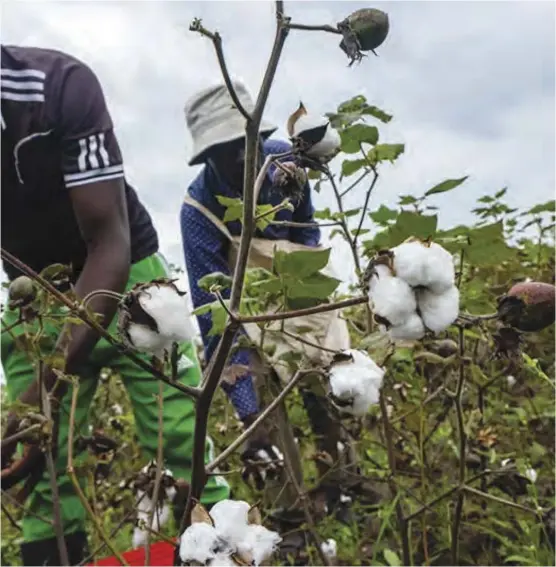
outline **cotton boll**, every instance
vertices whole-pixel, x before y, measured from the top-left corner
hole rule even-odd
[[[341,139],[339,134],[329,123],[328,118],[307,114],[303,114],[298,117],[293,126],[293,136],[302,139],[306,144],[310,144],[305,152],[308,156],[320,158],[325,158],[333,156],[337,153],[341,145]]]
[[[233,545],[237,545],[238,542],[242,541],[248,526],[248,513],[250,506],[247,502],[227,499],[218,502],[211,508],[210,515],[214,522],[216,528],[221,537]]]
[[[436,294],[428,290],[418,290],[417,295],[419,309],[424,323],[426,327],[435,333],[441,332],[445,330],[457,319],[459,312],[459,289],[454,286],[447,291],[441,294]]]
[[[378,265],[374,267],[374,272],[369,281],[369,300],[371,310],[377,315],[387,320],[392,325],[398,325],[403,324],[408,317],[416,310],[416,301],[414,293],[408,283],[397,277],[392,276],[389,268],[384,265]]]
[[[337,542],[331,538],[326,541],[321,543],[321,549],[324,554],[330,559],[334,559],[337,554]]]
[[[538,474],[536,470],[532,468],[528,468],[525,472],[525,476],[530,482],[534,484],[538,478]]]
[[[182,341],[189,340],[195,335],[184,295],[180,295],[177,289],[174,285],[153,285],[142,292],[139,296],[139,301],[146,312],[153,317],[157,323],[160,334],[174,341]]]
[[[137,349],[143,352],[160,356],[166,348],[171,347],[171,343],[166,338],[142,325],[131,323],[130,324],[127,330],[132,345]]]
[[[391,327],[388,331],[389,336],[395,341],[401,341],[420,340],[425,334],[425,328],[422,319],[414,312],[403,324]]]
[[[248,527],[242,540],[237,547],[240,557],[250,557],[257,566],[270,557],[278,544],[282,539],[278,533],[270,530],[261,525],[252,524]]]
[[[179,552],[182,562],[196,561],[204,565],[208,560],[212,560],[227,550],[225,543],[220,537],[216,529],[208,523],[198,522],[189,526],[182,535],[180,539],[180,548]]]
[[[210,560],[207,565],[213,567],[237,567],[237,564],[233,560],[229,554],[221,553],[215,556],[214,559]]]
[[[147,541],[148,531],[136,527],[133,532],[132,539],[132,548],[134,549],[145,545]]]
[[[329,382],[333,395],[340,400],[352,403],[348,406],[342,406],[343,410],[356,415],[364,415],[371,405],[378,404],[380,389],[385,371],[377,365],[368,355],[361,351],[349,350],[343,354],[350,355],[352,359],[338,361],[332,364],[329,375]]]
[[[393,263],[394,270],[397,277],[402,279],[408,284],[413,287],[424,285],[427,280],[426,271],[428,249],[419,241],[409,241],[401,244],[391,249],[394,256]]]
[[[451,253],[438,244],[433,242],[428,248],[426,271],[427,287],[432,291],[440,294],[448,291],[455,283],[455,273],[453,257]]]

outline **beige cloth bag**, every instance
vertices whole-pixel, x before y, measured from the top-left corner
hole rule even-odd
[[[274,369],[282,382],[287,382],[293,377],[287,364],[280,360],[281,355],[292,351],[303,352],[311,365],[328,364],[332,354],[310,345],[286,334],[282,330],[301,338],[305,341],[333,351],[350,349],[350,339],[346,321],[340,318],[338,310],[264,324],[264,346],[271,345],[275,347],[271,362]],[[259,267],[271,270],[275,249],[288,252],[303,250],[315,251],[315,248],[284,240],[275,240],[252,238],[248,262],[248,267]],[[239,249],[240,237],[233,236],[219,218],[187,193],[184,202],[194,207],[207,217],[231,243],[228,258],[229,264],[233,270]],[[261,345],[261,329],[257,323],[248,323],[243,325],[245,332],[255,344]],[[322,271],[328,275],[335,276],[330,264]]]

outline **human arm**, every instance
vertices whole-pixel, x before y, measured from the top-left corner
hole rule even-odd
[[[314,214],[314,209],[311,196],[311,189],[308,182],[304,185],[302,197],[296,206],[292,216],[292,221],[298,223],[315,223]],[[321,235],[319,227],[315,225],[316,226],[290,227],[290,241],[313,247],[319,246]]]

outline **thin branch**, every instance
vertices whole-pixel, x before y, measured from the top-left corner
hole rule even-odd
[[[368,302],[368,296],[359,296],[334,303],[330,303],[319,305],[314,307],[296,310],[284,312],[278,312],[269,314],[250,316],[242,316],[236,315],[238,323],[254,323],[269,322],[294,318],[301,317],[314,314],[327,312],[354,306]]]
[[[164,431],[163,414],[163,386],[162,382],[159,382],[159,390],[157,398],[158,414],[157,458],[157,462],[154,488],[153,493],[153,497],[152,508],[149,513],[148,523],[148,527],[152,528],[155,514],[157,510],[162,477],[163,455],[163,437]],[[150,554],[151,532],[149,529],[147,536],[145,546],[145,566],[150,565]]]
[[[359,223],[354,238],[354,246],[357,250],[357,243],[358,239],[366,214],[372,192],[374,188],[379,177],[378,171],[373,167],[373,179],[369,188],[367,191]]]
[[[257,169],[259,142],[259,129],[270,90],[288,31],[285,25],[288,21],[283,14],[283,4],[277,4],[276,31],[273,47],[251,119],[246,122],[244,179],[243,186],[243,209],[242,230],[238,255],[234,270],[232,287],[230,297],[230,309],[234,314],[239,310],[251,242],[254,232],[255,191],[260,188],[266,176],[266,172],[274,157],[269,155],[257,177]],[[180,524],[179,534],[181,535],[189,523],[194,500],[199,500],[207,479],[205,471],[204,457],[209,410],[223,370],[228,359],[235,335],[239,327],[237,321],[230,319],[221,337],[215,353],[211,359],[197,404],[196,411],[191,483],[188,498]]]
[[[404,516],[403,509],[401,504],[397,486],[393,479],[396,474],[396,465],[395,460],[394,449],[386,402],[382,391],[379,396],[379,400],[384,431],[387,449],[388,462],[391,473],[388,483],[392,496],[396,503],[395,508],[401,534],[403,555],[403,565],[410,565],[410,547],[408,531],[408,522]]]
[[[15,322],[9,325],[6,325],[3,320],[1,321],[2,325],[2,329],[1,333],[8,332],[9,332],[16,327],[25,321],[23,317],[20,316]]]
[[[122,556],[106,535],[102,526],[94,511],[92,510],[76,476],[73,463],[73,452],[75,421],[75,417],[79,388],[79,384],[77,380],[72,380],[72,392],[69,422],[67,453],[68,454],[66,471],[73,485],[77,495],[82,504],[93,523],[96,530],[101,539],[120,563],[122,565],[128,565]]]
[[[145,361],[128,347],[116,339],[99,324],[94,318],[90,316],[86,308],[78,303],[70,300],[50,283],[28,266],[3,248],[0,248],[1,258],[10,263],[20,271],[35,281],[44,289],[57,299],[61,303],[70,309],[73,314],[86,324],[93,328],[98,334],[137,365],[158,379],[171,386],[179,390],[183,393],[195,399],[199,396],[199,389],[173,381],[153,366]]]
[[[50,437],[46,442],[46,448],[45,452],[46,464],[49,477],[50,488],[52,496],[53,518],[53,525],[57,543],[60,561],[62,565],[69,566],[70,564],[64,533],[59,494],[56,474],[56,470],[53,455],[53,445],[58,441]],[[45,415],[51,422],[53,418],[50,404],[45,386],[41,382],[41,389],[42,407]],[[58,428],[53,426],[53,435],[57,434]],[[42,365],[39,365],[38,372],[42,374]]]
[[[537,510],[524,506],[512,501],[497,497],[493,495],[465,485],[461,488],[465,491],[470,493],[481,497],[494,502],[514,508],[534,515],[538,517],[539,513]]]
[[[289,227],[296,228],[313,228],[339,226],[343,223],[337,221],[333,221],[320,223],[314,222],[306,222],[284,221],[279,221],[273,220],[270,224]]]
[[[10,504],[20,509],[26,514],[30,515],[42,522],[50,526],[53,526],[53,520],[46,518],[26,507],[22,504],[7,491],[3,490],[0,492],[2,500],[6,499]]]
[[[293,29],[309,31],[322,31],[335,34],[341,35],[341,32],[336,28],[329,25],[309,25],[293,23],[288,23],[287,26],[289,29]]]
[[[18,432],[8,437],[1,440],[1,447],[3,447],[21,439],[24,439],[30,434],[43,428],[43,423],[38,423],[30,426],[21,431]]]
[[[339,353],[340,351],[327,348],[306,339],[300,336],[285,330],[283,328],[280,332],[284,335],[300,342],[306,345],[319,350],[330,353],[335,355]]]
[[[464,357],[465,349],[465,340],[463,327],[459,327],[459,374],[454,401],[456,411],[459,442],[459,485],[464,487],[466,472],[466,464],[465,460],[466,450],[466,437],[462,404],[462,395],[465,379]],[[459,530],[463,511],[464,497],[464,493],[461,489],[458,493],[452,528],[452,541],[451,552],[453,565],[458,565],[459,549]]]
[[[310,372],[298,371],[279,394],[260,414],[254,422],[221,453],[211,462],[206,467],[207,472],[212,471],[222,463],[246,441],[256,430],[263,421],[272,413],[303,377],[304,377]]]
[[[371,173],[371,169],[365,169],[364,171],[347,189],[340,193],[340,197],[344,197],[354,188],[367,176]]]
[[[2,512],[4,513],[9,522],[16,530],[21,531],[22,531],[22,528],[12,516],[3,503],[0,502]]]
[[[195,31],[209,38],[213,43],[216,53],[219,65],[228,91],[236,108],[244,117],[248,121],[252,120],[250,114],[246,111],[238,97],[229,74],[225,60],[222,45],[222,38],[218,32],[211,32],[202,26],[200,19],[195,18],[189,27],[190,31]]]

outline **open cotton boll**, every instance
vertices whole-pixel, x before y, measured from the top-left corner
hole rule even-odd
[[[364,415],[371,405],[378,403],[379,399],[379,394],[384,372],[365,352],[354,350],[349,350],[342,353],[351,355],[352,359],[338,361],[332,364],[329,374],[329,381],[332,393],[338,399],[351,402],[351,406],[342,406],[343,410],[356,415]]]
[[[396,276],[400,278],[413,287],[424,285],[427,280],[426,270],[428,250],[420,241],[409,241],[401,244],[391,249],[394,256],[393,261],[393,265]]]
[[[393,276],[389,268],[384,265],[377,265],[369,281],[369,300],[371,310],[377,315],[387,320],[392,325],[400,325],[404,323],[416,309],[416,301],[414,293],[409,284],[401,278]]]
[[[268,559],[272,554],[278,544],[282,539],[278,533],[270,530],[261,525],[253,524],[248,527],[241,542],[239,542],[237,548],[240,556],[251,557],[255,565],[260,565],[262,561]]]
[[[211,508],[210,515],[213,520],[218,533],[227,541],[231,544],[235,545],[242,540],[248,527],[248,512],[251,506],[246,502],[226,499],[218,502]]]
[[[321,543],[321,549],[324,554],[330,559],[336,558],[337,552],[337,542],[331,538]]]
[[[438,244],[433,242],[428,248],[426,267],[426,278],[427,282],[425,285],[432,291],[436,293],[443,293],[448,291],[455,284],[455,273],[453,257],[451,253]]]
[[[421,318],[416,313],[412,313],[409,317],[403,324],[397,326],[393,326],[388,329],[388,333],[391,339],[401,341],[420,340],[425,334],[425,327]]]
[[[329,123],[329,118],[305,114],[299,117],[295,123],[293,129],[293,135],[297,137],[315,139],[314,143],[306,151],[306,155],[314,157],[326,157],[335,154],[341,145],[341,139],[339,133]],[[322,136],[320,139],[312,133],[316,133],[322,131]]]
[[[179,341],[189,340],[195,335],[184,294],[180,295],[177,289],[172,285],[155,285],[143,290],[139,297],[139,301],[144,310],[155,319],[158,326],[159,334],[165,336],[168,340]]]
[[[190,525],[181,536],[179,553],[180,557],[183,562],[194,561],[204,564],[209,560],[214,560],[219,555],[226,551],[225,544],[219,536],[217,530],[209,524],[201,522],[197,522]]]
[[[134,347],[143,352],[159,356],[166,349],[171,348],[172,341],[140,324],[130,323],[127,331]]]
[[[457,319],[459,312],[459,291],[456,286],[452,286],[449,290],[441,294],[436,294],[428,290],[417,290],[417,296],[418,304],[422,319],[426,327],[435,333],[441,332],[445,330]]]
[[[207,565],[213,567],[237,567],[237,564],[233,560],[229,554],[221,553],[215,556],[214,559],[210,560]]]
[[[132,548],[134,549],[145,545],[147,541],[148,532],[138,527],[135,527],[132,536]]]

